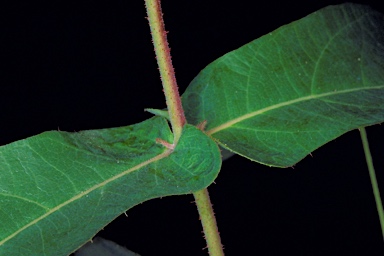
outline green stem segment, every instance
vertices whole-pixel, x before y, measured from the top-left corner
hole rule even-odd
[[[174,70],[172,64],[170,50],[168,44],[164,23],[162,16],[161,6],[159,0],[145,0],[145,4],[148,16],[149,23],[156,56],[165,95],[174,137],[174,144],[176,145],[181,135],[182,129],[186,121],[179,93]]]
[[[209,255],[214,256],[224,256],[223,250],[220,237],[217,226],[212,206],[207,189],[203,189],[194,193],[195,201],[198,208],[199,214],[201,218],[201,222],[202,224],[209,253]]]
[[[168,45],[167,38],[161,9],[160,0],[145,0],[145,4],[147,13],[158,65],[165,95],[170,120],[174,136],[173,146],[175,147],[181,135],[184,124],[186,124],[186,120],[182,106],[174,71],[172,64],[169,46]],[[208,249],[211,256],[222,256],[224,255],[212,207],[207,189],[203,189],[194,193],[194,195],[205,234]]]
[[[377,210],[378,212],[383,238],[384,240],[384,213],[381,199],[378,185],[377,181],[373,164],[372,157],[370,152],[369,145],[365,128],[363,127],[359,128],[363,146],[367,164],[368,168],[374,196],[376,203]]]

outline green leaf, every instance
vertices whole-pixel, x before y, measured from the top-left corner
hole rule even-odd
[[[0,255],[39,255],[67,255],[91,238],[94,234],[124,211],[146,200],[171,195],[186,194],[207,187],[217,176],[221,163],[220,154],[217,144],[201,131],[190,125],[186,125],[180,140],[173,153],[154,141],[158,138],[171,142],[173,137],[166,120],[158,116],[141,123],[126,127],[85,131],[77,133],[57,132],[46,132],[36,136],[0,147]]]
[[[221,57],[206,67],[191,83],[182,97],[187,118],[190,123],[197,124],[205,120],[207,124],[206,130],[221,146],[250,159],[267,165],[283,167],[294,165],[312,151],[346,132],[361,126],[366,126],[384,121],[384,16],[366,6],[351,4],[343,4],[322,9],[302,19],[280,28],[240,48]]]
[[[165,118],[169,121],[170,121],[170,119],[169,115],[168,110],[162,110],[150,108],[148,108],[144,109],[144,110],[155,115],[156,116],[164,117]]]

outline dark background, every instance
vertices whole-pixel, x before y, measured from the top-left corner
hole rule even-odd
[[[2,145],[50,130],[76,131],[121,126],[136,123],[151,117],[143,108],[164,108],[165,104],[145,13],[144,1],[13,1],[0,9],[0,141]],[[218,178],[209,188],[226,254],[228,255],[384,255],[384,245],[375,204],[358,131],[355,130],[327,144],[292,168],[285,169],[269,168],[237,156],[226,161]],[[217,58],[285,24],[298,19],[330,4],[337,4],[343,1],[259,1],[239,0],[226,2],[215,0],[174,1],[164,0],[163,7],[176,74],[181,93],[202,68]],[[122,215],[98,234],[145,256],[156,255],[207,255],[197,212],[191,195],[150,200],[127,211],[128,218]],[[367,129],[379,182],[384,192],[384,149],[384,126],[377,125]],[[368,4],[380,11],[379,1],[355,1],[364,4]]]

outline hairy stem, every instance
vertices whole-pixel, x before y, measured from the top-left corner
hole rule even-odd
[[[145,0],[145,4],[148,16],[149,23],[156,55],[158,65],[165,95],[170,120],[174,136],[173,147],[176,145],[181,135],[182,129],[186,121],[182,106],[174,71],[172,64],[169,46],[168,45],[167,38],[161,9],[160,0]],[[222,256],[224,255],[216,222],[209,196],[207,188],[194,193],[195,198],[206,239],[209,252],[211,256]],[[158,141],[161,143],[166,144],[166,142]]]
[[[160,2],[159,0],[145,0],[145,4],[148,16],[149,23],[154,47],[161,78],[166,99],[166,102],[169,113],[170,120],[174,136],[174,144],[176,145],[181,135],[182,129],[186,121],[179,94],[174,69],[172,65],[171,56],[166,34]]]
[[[365,128],[361,127],[362,128],[359,128],[363,146],[366,160],[369,172],[369,174],[373,190],[374,197],[376,202],[376,205],[379,217],[381,227],[383,238],[384,240],[384,213],[378,185],[377,181],[373,164],[372,157],[370,152],[369,145]]]
[[[219,233],[218,230],[212,206],[207,189],[203,189],[194,193],[195,201],[198,209],[202,224],[206,242],[207,242],[207,246],[209,253],[209,255],[214,256],[223,256],[224,254]]]

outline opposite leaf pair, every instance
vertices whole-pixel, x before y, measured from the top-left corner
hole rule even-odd
[[[367,7],[353,4],[344,4],[323,9],[303,19],[282,27],[267,35],[223,56],[209,65],[194,79],[182,98],[188,122],[178,144],[172,153],[156,142],[157,137],[167,141],[172,141],[172,134],[164,117],[155,117],[141,123],[125,127],[72,133],[60,132],[48,132],[0,147],[0,255],[65,255],[73,251],[90,239],[95,233],[123,212],[137,204],[152,198],[170,195],[190,193],[206,187],[216,178],[221,166],[220,153],[217,144],[252,160],[272,166],[292,166],[318,147],[352,129],[382,122],[384,118],[384,56],[383,15]],[[207,120],[205,133],[193,126]]]

